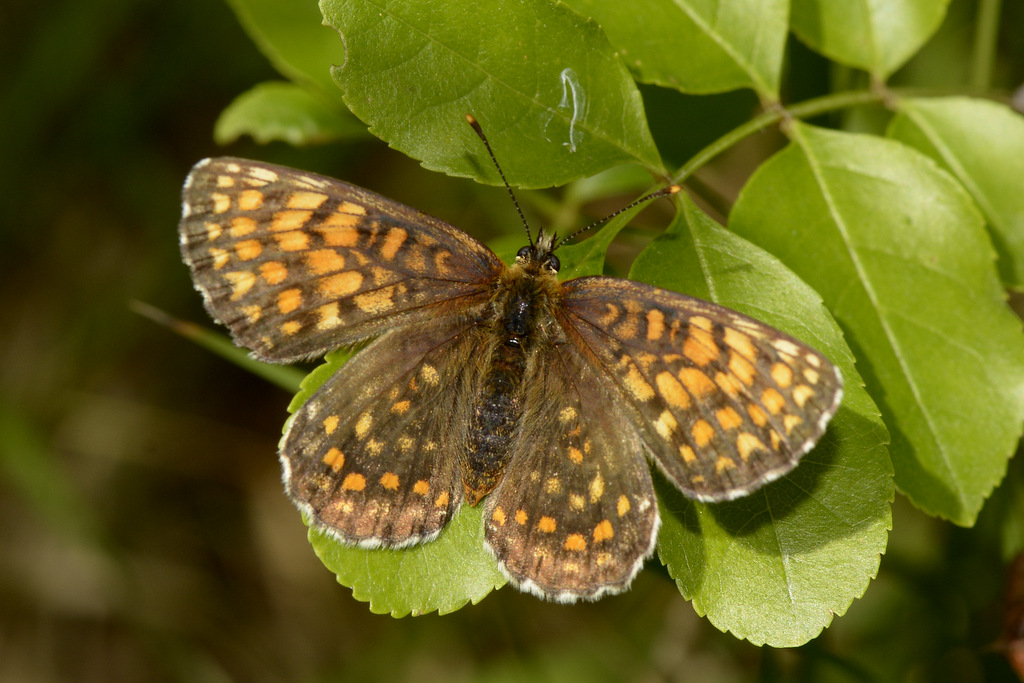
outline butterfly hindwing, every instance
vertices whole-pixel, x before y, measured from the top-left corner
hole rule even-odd
[[[624,591],[653,549],[660,521],[651,476],[638,433],[600,377],[572,347],[564,346],[539,353],[525,380],[527,388],[521,430],[503,480],[485,501],[485,541],[505,574],[520,588],[564,603]]]

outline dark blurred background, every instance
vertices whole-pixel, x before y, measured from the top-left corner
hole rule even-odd
[[[316,560],[298,515],[282,493],[276,450],[290,396],[128,309],[130,300],[142,300],[180,318],[211,326],[179,257],[176,232],[181,181],[194,161],[226,152],[285,163],[351,180],[469,228],[485,220],[487,189],[430,174],[375,140],[306,150],[241,141],[226,149],[213,145],[213,123],[231,99],[259,82],[279,78],[243,31],[225,2],[128,0],[63,1],[6,0],[0,11],[0,541],[0,681],[636,680],[872,680],[870,659],[890,651],[900,664],[882,666],[923,681],[936,671],[970,680],[1013,680],[1005,663],[985,649],[1001,630],[1003,563],[990,544],[896,504],[896,529],[881,579],[817,642],[795,651],[760,649],[721,633],[697,615],[653,561],[625,595],[575,607],[550,605],[506,588],[453,615],[400,619],[372,614]],[[686,141],[659,139],[665,149],[686,153]],[[823,63],[802,85],[827,78]],[[659,114],[668,104],[651,107],[656,136]],[[888,635],[903,624],[898,645]]]

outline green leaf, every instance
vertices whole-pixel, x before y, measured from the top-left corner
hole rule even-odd
[[[865,70],[878,80],[883,81],[908,60],[938,29],[945,15],[949,0],[889,0],[862,2],[837,2],[833,0],[792,0],[791,21],[792,31],[809,47],[840,63]]]
[[[792,127],[792,144],[763,165],[748,182],[732,212],[730,228],[776,255],[819,292],[844,328],[872,396],[879,404],[892,437],[891,453],[898,487],[921,509],[963,525],[972,525],[986,497],[1000,480],[1021,433],[1024,416],[1024,346],[1020,322],[1008,308],[993,262],[993,251],[976,208],[958,183],[924,156],[896,142],[869,136],[826,131],[798,123]]]
[[[466,112],[477,116],[511,183],[524,187],[543,187],[560,184],[627,162],[639,162],[658,172],[662,165],[648,129],[638,89],[599,28],[564,5],[543,0],[486,0],[474,3],[431,3],[403,0],[385,3],[368,0],[322,0],[321,7],[326,21],[340,32],[347,52],[344,66],[332,70],[350,109],[393,147],[423,162],[425,167],[498,185],[500,181],[479,140],[463,119]]]
[[[215,126],[214,137],[217,143],[223,145],[229,144],[244,135],[250,135],[257,143],[264,144],[274,141],[283,141],[295,146],[324,143],[367,136],[366,127],[338,101],[331,102],[299,85],[285,82],[266,82],[258,85],[235,99],[221,114]]]
[[[721,0],[711,3],[700,0],[635,0],[631,2],[609,2],[602,0],[569,0],[568,4],[581,13],[595,19],[602,27],[626,64],[640,81],[678,89],[690,93],[714,93],[748,87],[754,89],[763,99],[777,100],[783,51],[787,34],[788,4],[787,0]]]
[[[987,220],[991,236],[999,254],[999,268],[1004,284],[1020,289],[1024,288],[1024,194],[1020,185],[1024,177],[1024,117],[1006,106],[992,101],[967,98],[943,98],[939,99],[903,99],[898,102],[899,113],[892,122],[887,135],[910,145],[929,156],[954,175],[969,192]]]
[[[325,566],[336,574],[339,583],[353,589],[353,598],[369,603],[371,612],[399,617],[410,615],[417,616],[436,611],[441,615],[454,612],[468,603],[476,604],[493,590],[504,585],[506,581],[499,571],[493,558],[483,547],[482,506],[472,507],[463,505],[435,541],[404,549],[368,549],[346,546],[324,532],[311,528],[308,535],[314,550]]]
[[[343,46],[338,43],[336,34],[324,25],[315,0],[301,0],[297,2],[282,2],[278,0],[227,0],[251,38],[279,72],[291,80],[311,86],[327,97],[340,99],[338,90],[330,75],[330,66],[344,63],[345,53]]]
[[[888,436],[877,409],[864,389],[841,332],[822,305],[821,298],[775,258],[719,226],[686,198],[678,219],[637,258],[630,277],[719,303],[764,321],[822,350],[840,367],[845,381],[843,404],[822,440],[792,473],[742,499],[722,504],[702,504],[685,498],[660,479],[663,524],[658,545],[659,556],[683,594],[716,626],[759,645],[794,647],[814,638],[864,592],[876,573],[891,524],[892,468],[884,445]]]

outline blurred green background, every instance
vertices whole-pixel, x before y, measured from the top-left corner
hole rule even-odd
[[[579,606],[554,606],[506,588],[453,615],[401,619],[373,615],[324,569],[309,548],[299,516],[282,493],[276,450],[290,396],[129,310],[131,299],[153,304],[177,317],[211,326],[178,255],[179,186],[192,163],[205,156],[228,153],[294,165],[356,182],[483,234],[518,229],[512,210],[488,217],[497,190],[430,174],[375,140],[306,150],[241,141],[224,150],[212,143],[213,122],[234,97],[259,82],[278,78],[223,2],[122,0],[49,3],[6,0],[0,11],[0,372],[0,681],[635,680],[1016,680],[1002,658],[988,647],[1001,633],[1006,560],[1000,554],[999,517],[1021,512],[1019,497],[1000,491],[971,531],[926,518],[898,499],[891,542],[878,581],[820,639],[788,652],[754,647],[719,631],[697,616],[654,561],[625,595]],[[670,157],[693,153],[689,141],[666,124],[675,96],[646,88],[654,133]],[[827,67],[794,45],[806,70],[790,98],[807,96],[828,79]],[[954,2],[945,34],[950,45],[968,34],[973,2]],[[702,99],[709,120],[719,119],[715,106],[736,111],[735,95]],[[1009,474],[1019,492],[1024,476],[1018,457]],[[1010,8],[1004,26],[1021,26],[1020,7]]]

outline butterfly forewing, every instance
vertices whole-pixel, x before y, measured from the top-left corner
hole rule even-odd
[[[484,514],[486,543],[509,578],[520,588],[548,598],[566,602],[620,592],[627,587],[653,549],[659,523],[658,511],[650,473],[636,427],[615,402],[616,397],[574,348],[567,345],[538,354],[536,363],[526,378],[528,407],[504,480],[487,500]]]
[[[182,253],[211,314],[229,327],[236,341],[265,359],[284,362],[315,356],[401,325],[453,312],[486,300],[488,286],[503,266],[488,249],[458,229],[361,188],[332,179],[279,166],[229,158],[201,160],[192,170],[183,189],[183,216],[180,227]]]
[[[822,435],[842,396],[842,379],[836,368],[817,351],[769,326],[721,306],[639,283],[595,276],[566,282],[562,320],[568,334],[617,389],[621,404],[629,406],[658,465],[683,493],[700,500],[713,501],[737,498],[788,472]]]

